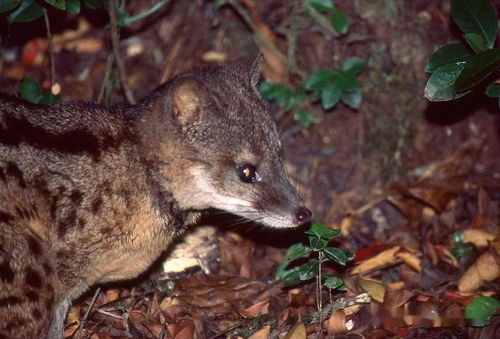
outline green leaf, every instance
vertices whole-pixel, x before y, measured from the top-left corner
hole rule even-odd
[[[459,258],[470,252],[474,250],[474,245],[470,244],[457,244],[456,246],[451,249],[451,253],[452,253],[454,257]]]
[[[330,20],[332,25],[339,33],[343,34],[347,33],[348,30],[349,20],[346,14],[340,11],[336,10],[332,13]]]
[[[128,21],[130,17],[129,13],[124,9],[122,8],[116,8],[115,12],[116,20],[118,26],[123,27],[129,26],[129,21]]]
[[[17,84],[17,89],[19,93],[22,97],[28,101],[33,103],[37,103],[41,100],[42,96],[42,88],[38,82],[30,78],[25,78]]]
[[[495,82],[493,82],[487,86],[485,93],[488,97],[500,98],[500,84]]]
[[[455,96],[456,92],[455,87],[455,83],[458,78],[463,70],[465,66],[465,62],[458,62],[450,64],[442,66],[436,70],[434,72],[429,78],[426,85],[424,92],[427,99],[431,101],[443,101],[452,100]]]
[[[459,61],[461,61],[466,57],[471,55],[471,54],[467,47],[461,43],[454,43],[446,45],[440,47],[433,53],[428,62],[425,68],[425,72],[430,73],[434,72],[437,69],[442,66]]]
[[[300,280],[303,281],[308,280],[316,276],[319,272],[319,263],[318,261],[313,259],[306,263],[300,266],[298,270]]]
[[[39,101],[37,102],[40,104],[45,104],[50,105],[59,103],[59,98],[51,93],[49,91],[49,93],[41,97]]]
[[[341,249],[333,247],[328,247],[323,250],[329,259],[342,265],[346,265],[347,259],[345,252]]]
[[[497,33],[497,20],[495,7],[487,0],[452,0],[451,5],[451,15],[453,20],[464,33],[474,33],[482,36],[485,41],[488,48],[492,48],[494,45]]]
[[[43,15],[43,10],[41,6],[34,0],[24,0],[18,8],[8,15],[7,20],[12,23],[17,22],[27,22],[35,20]]]
[[[322,105],[325,110],[327,110],[333,107],[339,102],[341,95],[342,91],[341,90],[336,84],[332,84],[321,91],[321,97]]]
[[[306,128],[310,126],[314,120],[312,115],[310,112],[303,110],[297,110],[299,111],[295,112],[293,117],[295,122],[299,125],[304,127]]]
[[[319,70],[310,74],[310,75],[305,85],[305,88],[310,91],[317,90],[321,90],[325,88],[335,80],[335,75],[332,71],[326,70]]]
[[[107,3],[107,0],[83,0],[85,6],[90,9],[94,9],[105,8]]]
[[[326,278],[323,284],[326,287],[330,289],[336,289],[344,284],[343,280],[336,276],[332,275],[325,275],[324,277]]]
[[[45,0],[45,2],[53,6],[62,10],[64,10],[66,9],[66,5],[65,0]]]
[[[341,97],[341,101],[348,106],[355,110],[359,109],[361,103],[362,97],[361,91],[359,89],[355,91],[348,91],[350,92],[343,91]]]
[[[289,261],[295,260],[296,259],[301,258],[309,254],[312,250],[310,247],[306,246],[301,243],[297,243],[290,246],[285,255],[285,256],[284,260]]]
[[[349,72],[354,74],[358,74],[364,68],[367,63],[367,59],[362,58],[358,57],[351,57],[347,59],[346,59],[343,64],[340,71]]]
[[[353,260],[355,257],[355,256],[350,250],[346,249],[341,249],[343,250],[346,257],[346,260],[349,261]]]
[[[454,244],[462,244],[464,238],[463,231],[455,231],[452,235],[452,240]]]
[[[350,72],[339,71],[337,74],[336,83],[339,88],[345,91],[354,91],[358,89],[358,85],[356,77],[354,73]]]
[[[76,14],[80,12],[81,10],[81,5],[80,0],[66,0],[66,9],[68,12]]]
[[[330,230],[325,228],[325,226],[319,223],[313,223],[308,231],[304,232],[304,233],[315,236],[319,238],[332,239],[336,237],[340,234],[341,230]]]
[[[482,36],[475,33],[469,33],[463,35],[464,38],[468,43],[473,50],[478,53],[487,50],[488,48]]]
[[[471,56],[464,59],[465,66],[463,70],[456,81],[455,88],[456,92],[463,92],[472,88],[500,67],[500,49],[491,49]]]
[[[321,12],[325,12],[333,10],[334,7],[332,1],[330,0],[309,0],[308,3],[308,5],[316,10]]]
[[[21,2],[21,0],[1,0],[0,3],[0,13],[2,13],[10,10],[18,6]]]
[[[328,240],[323,238],[319,238],[315,236],[309,236],[309,239],[310,245],[313,251],[319,251],[325,249],[327,246],[329,241]]]
[[[259,86],[259,90],[263,98],[269,101],[274,101],[281,107],[286,111],[290,110],[293,106],[300,98],[300,91],[297,97],[295,92],[289,88],[281,84],[272,83],[268,82],[264,82]]]
[[[476,298],[470,302],[467,306],[465,310],[465,319],[473,326],[479,327],[483,327],[488,325],[492,316],[498,314],[498,310],[500,307],[500,301],[497,300],[491,297],[486,297],[482,296]]]
[[[302,282],[301,281],[298,269],[286,273],[280,280],[284,285],[286,287],[293,286],[298,284]]]

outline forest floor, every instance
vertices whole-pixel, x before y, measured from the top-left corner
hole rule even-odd
[[[346,265],[326,264],[323,272],[343,278],[345,289],[318,292],[315,279],[285,289],[274,277],[288,247],[307,238],[302,229],[286,233],[249,225],[232,226],[231,221],[208,218],[207,224],[224,224],[218,227],[201,227],[182,240],[147,273],[134,281],[95,288],[75,303],[68,315],[65,336],[73,338],[151,337],[158,338],[282,338],[331,337],[340,338],[500,338],[500,317],[495,316],[487,327],[472,327],[464,317],[464,309],[476,296],[498,297],[500,242],[500,121],[498,101],[473,93],[448,103],[430,103],[422,96],[428,74],[423,71],[429,57],[438,46],[459,39],[449,16],[449,1],[405,1],[363,0],[338,2],[338,8],[349,16],[349,31],[342,36],[303,10],[297,1],[272,0],[268,1],[244,0],[217,8],[216,1],[171,1],[153,15],[120,30],[120,50],[128,85],[135,98],[142,98],[164,81],[190,67],[246,57],[262,52],[265,57],[264,79],[295,87],[304,81],[304,75],[319,69],[338,69],[346,58],[356,56],[368,60],[358,79],[363,98],[358,111],[340,103],[326,112],[314,101],[306,104],[315,121],[308,128],[297,125],[293,112],[276,108],[276,118],[283,137],[288,171],[318,223],[342,232],[333,242],[336,247],[349,249],[356,257]],[[113,60],[106,10],[86,10],[75,16],[55,9],[49,11],[53,41],[55,80],[59,84],[61,101],[78,100],[109,102],[125,102]],[[44,21],[7,25],[4,16],[0,17],[0,91],[16,93],[16,83],[27,76],[40,81],[45,88],[50,87],[49,53]],[[138,0],[125,2],[130,14],[140,13],[157,1]],[[319,322],[310,318],[318,312],[318,299],[322,299],[323,309],[333,305],[334,311]],[[173,273],[181,264],[191,269]],[[272,48],[260,42],[263,37],[272,43]]]

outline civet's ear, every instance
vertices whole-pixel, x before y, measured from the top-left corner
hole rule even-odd
[[[201,83],[196,79],[188,77],[177,79],[175,78],[171,92],[172,115],[173,119],[178,121],[181,123],[186,123],[196,116],[197,116],[200,111],[207,94],[205,89]]]
[[[263,62],[264,62],[263,55],[259,53],[252,63],[250,67],[250,86],[256,89],[258,84],[261,79]]]

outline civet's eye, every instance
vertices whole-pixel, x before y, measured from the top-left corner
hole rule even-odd
[[[236,168],[236,172],[241,181],[242,181],[246,183],[252,183],[256,182],[261,181],[261,178],[257,172],[256,167],[252,165],[248,164],[243,164],[241,165],[237,165]]]

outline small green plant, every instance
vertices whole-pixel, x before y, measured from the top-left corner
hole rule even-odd
[[[306,100],[313,102],[320,101],[322,106],[325,111],[329,110],[341,102],[353,109],[358,109],[361,103],[362,95],[358,85],[357,77],[366,64],[366,59],[356,57],[352,57],[345,60],[340,70],[335,71],[326,69],[318,70],[310,74],[307,79],[305,84],[293,89],[281,84],[266,82],[261,83],[259,90],[264,99],[275,102],[281,108],[286,112],[298,107],[294,115],[294,120],[300,125],[307,128],[314,120],[311,113],[304,109]]]
[[[38,104],[55,104],[59,102],[59,99],[53,94],[49,91],[44,91],[41,86],[38,82],[30,78],[25,78],[17,84],[17,89],[20,95],[25,99],[30,102]]]
[[[430,58],[424,70],[431,74],[425,88],[425,96],[431,101],[447,101],[459,98],[469,93],[478,85],[500,69],[500,49],[494,47],[498,29],[498,23],[495,8],[488,0],[451,0],[451,17],[460,30],[464,33],[463,38],[466,43],[458,42],[442,46],[436,50]],[[496,79],[488,85],[485,92],[487,96],[498,98],[500,104],[500,79]]]
[[[452,238],[453,247],[451,249],[451,253],[457,258],[459,258],[463,256],[467,253],[472,251],[475,247],[471,244],[465,243],[463,241],[464,237],[462,231],[457,231],[453,233]]]
[[[340,230],[327,230],[324,225],[317,223],[313,223],[308,231],[304,232],[308,235],[309,245],[305,245],[302,243],[297,243],[291,246],[287,251],[284,259],[277,269],[276,278],[280,280],[286,287],[293,286],[305,281],[308,281],[314,278],[320,280],[323,286],[331,290],[340,288],[344,285],[342,279],[334,275],[322,275],[322,265],[332,261],[342,265],[346,265],[346,263],[355,257],[349,250],[333,247],[329,247],[329,242],[340,234]],[[308,261],[300,265],[289,268],[290,263],[302,258],[309,258]]]
[[[470,326],[479,327],[483,327],[488,326],[493,315],[499,314],[500,305],[500,301],[491,297],[480,296],[474,299],[466,306],[465,313],[465,318],[467,322]]]

